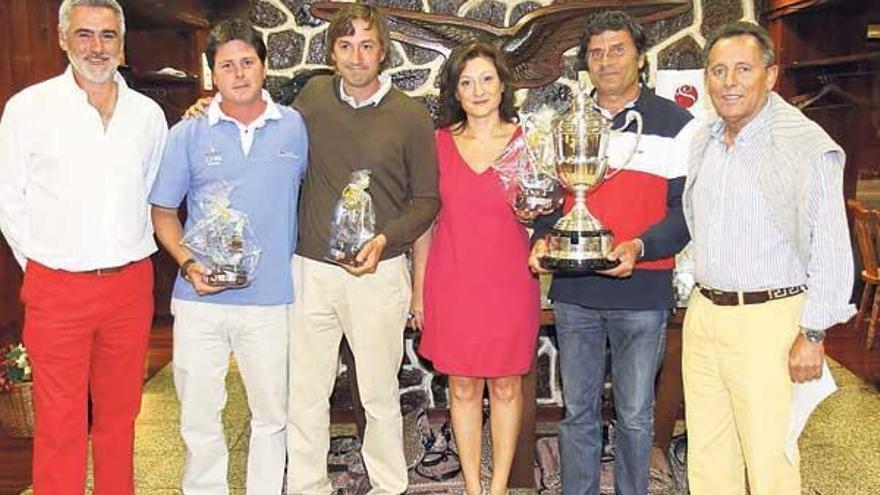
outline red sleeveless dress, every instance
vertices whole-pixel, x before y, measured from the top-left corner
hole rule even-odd
[[[530,246],[527,230],[518,221],[507,202],[500,179],[492,168],[478,175],[462,158],[448,129],[441,129],[436,133],[439,168],[439,191],[441,203],[427,262],[424,286],[424,326],[418,352],[432,362],[436,370],[452,376],[493,377],[523,375],[529,371],[534,355],[540,316],[539,281],[528,269]]]

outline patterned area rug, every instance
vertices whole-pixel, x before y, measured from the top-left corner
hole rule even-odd
[[[869,385],[836,363],[830,362],[831,369],[841,389],[823,403],[811,419],[800,442],[804,491],[804,495],[877,495],[880,491],[880,395]],[[135,464],[138,495],[165,495],[180,494],[179,483],[182,475],[184,450],[178,431],[179,407],[174,394],[170,366],[166,366],[145,387],[142,414],[138,420]],[[244,480],[249,429],[246,401],[240,378],[234,366],[228,378],[228,403],[223,416],[226,427],[226,440],[230,450],[229,482],[232,495],[244,495]],[[329,467],[337,495],[364,494],[369,488],[362,461],[357,451],[359,445],[352,425],[334,426]],[[441,425],[429,425],[436,439],[431,451],[437,452],[430,465],[410,470],[410,494],[458,494],[463,491],[460,475],[443,480],[444,473],[454,472],[457,462],[453,455],[441,456],[447,446]],[[541,494],[554,495],[561,493],[555,424],[540,424],[538,428],[536,479],[536,491]],[[651,495],[681,495],[686,493],[681,455],[684,445],[681,438],[673,444],[680,452],[672,461],[675,480],[657,476],[652,479]],[[607,446],[604,453],[601,477],[602,495],[613,494],[613,427],[606,429]],[[536,493],[530,490],[513,490],[513,494]],[[490,466],[484,466],[484,474],[488,475]],[[30,489],[21,495],[31,495]]]

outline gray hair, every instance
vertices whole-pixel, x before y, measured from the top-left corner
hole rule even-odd
[[[703,65],[708,66],[709,52],[715,44],[721,40],[744,35],[753,37],[759,45],[762,53],[762,61],[768,66],[774,64],[776,55],[773,42],[766,29],[759,25],[748,21],[736,21],[723,25],[718,29],[709,37],[703,50]]]
[[[117,15],[118,23],[120,30],[120,36],[123,36],[125,32],[125,20],[123,10],[119,3],[115,0],[64,0],[59,8],[59,20],[58,27],[63,33],[68,30],[70,23],[70,17],[72,9],[77,6],[100,7],[111,9]]]

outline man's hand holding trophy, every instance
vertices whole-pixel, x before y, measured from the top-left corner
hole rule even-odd
[[[204,213],[204,217],[185,233],[180,243],[195,255],[181,265],[181,274],[193,284],[199,293],[211,293],[224,289],[245,287],[252,281],[260,255],[260,248],[250,225],[246,214],[230,207],[230,196],[232,192],[232,186],[225,182],[221,181],[208,188],[198,204]]]
[[[549,134],[550,150],[540,154],[529,153],[530,159],[541,160],[545,170],[547,161],[552,161],[556,179],[574,195],[573,205],[569,212],[555,223],[546,237],[537,241],[530,257],[530,265],[535,272],[588,273],[599,272],[614,276],[622,276],[614,271],[623,259],[627,261],[625,270],[631,270],[631,255],[639,246],[629,245],[614,247],[613,233],[588,211],[586,200],[587,194],[612,177],[629,163],[637,150],[643,127],[641,115],[634,110],[628,110],[621,129],[612,129],[612,122],[600,112],[587,91],[581,88],[574,96],[569,111],[552,119],[548,132],[545,127],[524,124],[525,142],[542,142],[542,138],[530,138],[530,134],[540,133]],[[615,170],[610,172],[609,142],[633,124],[636,126],[634,146]]]

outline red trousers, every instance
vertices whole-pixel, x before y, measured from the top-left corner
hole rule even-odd
[[[107,274],[74,273],[51,269],[32,261],[27,264],[21,295],[25,308],[24,341],[32,361],[36,422],[32,468],[35,495],[83,495],[85,487],[88,436],[88,397],[93,401],[91,434],[94,474],[94,495],[134,495],[133,463],[134,423],[140,409],[144,364],[153,312],[153,273],[150,259],[128,264],[119,272]]]

